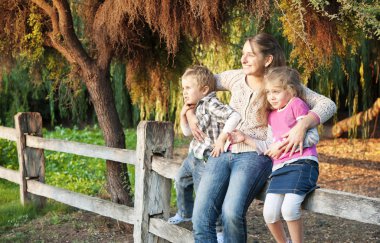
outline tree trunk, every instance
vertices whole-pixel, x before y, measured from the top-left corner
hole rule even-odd
[[[341,133],[347,132],[347,131],[363,124],[364,123],[372,120],[379,115],[380,109],[380,98],[378,98],[374,103],[372,107],[366,111],[357,113],[357,114],[345,119],[338,122],[334,125],[332,129],[332,133],[334,137],[339,137],[343,134]]]
[[[102,70],[95,66],[90,70],[83,70],[83,77],[84,79],[97,115],[99,125],[103,133],[103,136],[105,140],[106,146],[117,148],[125,148],[125,135],[116,109],[115,102],[110,80],[109,70]],[[133,204],[128,172],[126,164],[106,160],[107,174],[107,190],[110,195],[113,202],[114,202],[130,206],[134,205]]]

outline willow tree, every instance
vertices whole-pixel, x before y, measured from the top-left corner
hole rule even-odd
[[[167,86],[161,80],[171,74],[165,66],[163,60],[172,58],[180,46],[180,40],[184,37],[206,43],[212,40],[221,40],[221,26],[227,16],[227,11],[231,6],[232,2],[220,1],[178,1],[164,0],[160,1],[132,0],[83,1],[73,2],[66,0],[55,0],[51,1],[39,0],[12,0],[0,2],[0,24],[5,28],[0,33],[0,48],[2,61],[7,56],[15,57],[26,49],[32,49],[31,53],[51,49],[63,56],[71,66],[71,70],[80,76],[87,88],[96,113],[99,125],[103,133],[106,146],[118,148],[125,148],[125,136],[116,110],[115,101],[110,80],[110,65],[113,58],[122,58],[127,59],[128,82],[132,88],[141,89],[150,94],[147,99],[153,99],[165,96],[169,91]],[[107,185],[112,201],[128,205],[132,203],[127,170],[125,165],[111,161],[107,161]],[[79,38],[78,31],[74,26],[73,17],[74,10],[80,18],[85,31],[84,38]]]

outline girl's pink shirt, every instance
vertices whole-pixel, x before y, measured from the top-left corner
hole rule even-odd
[[[297,121],[307,115],[309,111],[309,107],[301,98],[295,97],[289,101],[289,102],[285,107],[280,110],[274,110],[269,114],[268,123],[271,126],[273,138],[273,143],[283,140],[282,136],[289,131],[292,127],[296,125]],[[290,152],[284,155],[279,159],[273,159],[273,165],[279,164],[289,160],[307,156],[313,156],[317,157],[318,156],[315,145],[311,147],[304,148],[302,156],[299,151],[295,153],[291,156],[289,156]]]

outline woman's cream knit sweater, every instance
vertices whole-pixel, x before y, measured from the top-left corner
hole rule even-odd
[[[262,140],[266,140],[267,132],[267,126],[261,123],[258,114],[258,109],[262,106],[261,102],[257,102],[257,98],[258,92],[251,89],[247,84],[245,80],[245,74],[240,70],[230,70],[216,75],[218,90],[227,90],[231,92],[230,106],[236,110],[241,116],[241,120],[237,128],[246,134],[256,139]],[[334,102],[328,98],[317,93],[305,87],[305,101],[311,109],[311,112],[319,119],[320,123],[323,123],[332,117],[336,110],[336,106]],[[235,153],[253,151],[256,149],[244,143],[240,143],[232,146],[232,152]]]

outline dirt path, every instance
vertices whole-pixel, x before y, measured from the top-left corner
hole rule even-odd
[[[319,185],[324,188],[334,189],[372,197],[380,197],[380,139],[358,140],[337,139],[321,141],[317,148],[320,155],[320,172]],[[14,242],[15,237],[21,242],[133,242],[130,228],[125,228],[114,220],[83,211],[75,211],[58,218],[53,215],[48,215],[29,222],[25,225],[13,229],[7,234],[0,236],[0,242]],[[306,242],[370,242],[380,243],[380,226],[372,225],[304,211],[305,236]],[[274,242],[265,226],[262,216],[262,202],[255,201],[250,207],[247,216],[249,242]],[[176,150],[177,156],[183,156],[187,149]],[[190,228],[191,225],[184,225]]]

